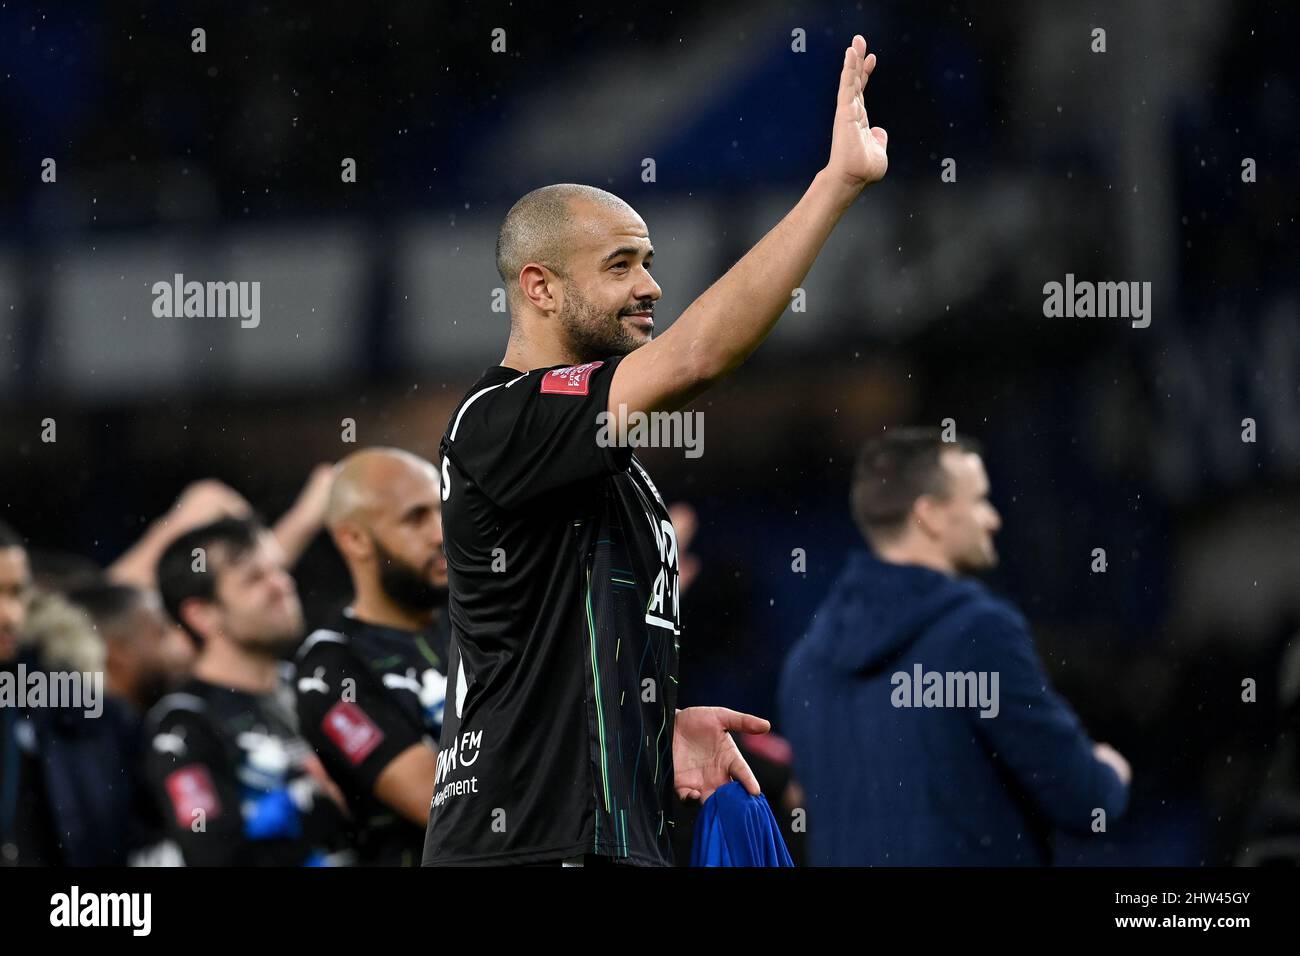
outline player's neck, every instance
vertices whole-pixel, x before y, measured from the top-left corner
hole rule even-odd
[[[526,371],[560,365],[569,365],[580,364],[579,360],[561,343],[527,336],[517,329],[512,329],[505,354],[500,363],[504,367]]]
[[[243,652],[224,644],[208,644],[195,662],[192,673],[195,678],[214,685],[256,694],[269,693],[275,689],[279,681],[276,658]]]
[[[926,548],[911,546],[905,543],[894,545],[877,545],[876,550],[878,557],[886,563],[926,567],[953,578],[958,576],[955,567],[943,554]]]

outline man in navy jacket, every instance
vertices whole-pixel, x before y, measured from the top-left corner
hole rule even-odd
[[[865,445],[855,468],[852,496],[854,518],[872,550],[854,552],[784,665],[780,693],[783,731],[794,746],[796,776],[806,792],[809,862],[815,865],[1032,865],[1049,863],[1051,829],[1085,834],[1102,830],[1126,808],[1131,768],[1108,744],[1093,743],[1069,706],[1051,689],[1024,619],[1016,609],[964,575],[993,567],[998,559],[992,540],[1001,520],[987,497],[989,483],[977,448],[966,438],[944,443],[937,428],[890,431]]]
[[[100,698],[94,711],[42,699],[41,706],[20,705],[11,690],[0,703],[0,865],[99,866],[124,864],[138,832],[136,812],[139,794],[134,771],[139,741],[134,719],[118,701]],[[65,605],[67,616],[55,608],[47,626],[61,630],[37,637],[31,572],[24,539],[0,521],[0,678],[11,688],[28,681],[34,672],[68,671],[68,664],[53,659],[49,646],[56,637],[65,650],[75,644],[98,640],[87,620]],[[46,596],[47,608],[60,599]]]

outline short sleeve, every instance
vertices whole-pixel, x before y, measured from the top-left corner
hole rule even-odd
[[[175,708],[164,714],[149,727],[148,749],[144,757],[145,783],[163,814],[166,832],[179,846],[188,866],[238,865],[244,844],[239,789],[235,771],[215,731],[200,713]]]
[[[572,484],[626,471],[630,464],[631,448],[618,445],[616,424],[608,413],[609,389],[621,357],[573,366],[537,369],[471,394],[456,412],[443,445],[443,452],[451,458],[459,473],[471,480],[497,507],[516,508],[541,495]]]
[[[296,686],[296,698],[300,731],[320,757],[331,777],[347,791],[372,794],[375,782],[388,764],[408,748],[423,741],[422,729],[415,727],[369,668],[340,640],[321,639],[315,635],[316,640],[299,661]]]

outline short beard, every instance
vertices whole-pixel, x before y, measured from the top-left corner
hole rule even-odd
[[[609,315],[593,308],[572,283],[565,297],[565,301],[559,316],[561,327],[567,338],[569,351],[581,362],[588,362],[610,357],[627,355],[644,344],[621,322],[621,315],[616,315],[611,324]]]
[[[426,612],[439,608],[446,603],[447,589],[431,583],[427,577],[427,570],[432,567],[433,559],[426,565],[425,573],[388,551],[372,535],[372,542],[379,560],[379,586],[388,598],[404,609],[415,612]]]

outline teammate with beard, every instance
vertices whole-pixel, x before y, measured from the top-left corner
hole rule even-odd
[[[303,731],[346,796],[355,821],[358,862],[373,865],[418,865],[432,793],[447,680],[446,580],[437,471],[431,463],[400,449],[377,448],[358,451],[340,463],[331,489],[326,520],[331,534],[349,570],[355,591],[352,603],[330,629],[314,630],[297,653],[297,705]]]
[[[200,647],[189,681],[157,703],[146,718],[145,778],[167,821],[166,834],[178,844],[186,865],[317,865],[344,843],[345,812],[341,795],[296,729],[291,694],[280,679],[280,665],[303,636],[302,612],[293,579],[284,569],[283,554],[271,532],[249,519],[225,518],[185,533],[167,546],[158,563],[157,578],[165,607]]]
[[[657,338],[652,338],[659,287],[650,272],[654,252],[644,220],[623,200],[595,187],[564,183],[529,192],[510,209],[497,237],[497,266],[508,292],[512,328],[502,363],[487,370],[461,401],[442,439],[442,485],[452,629],[449,702],[424,855],[425,864],[672,864],[672,797],[703,800],[734,777],[755,795],[759,787],[730,733],[766,733],[768,721],[716,707],[676,708],[679,607],[679,540],[660,495],[630,448],[609,440],[612,422],[622,436],[630,414],[676,410],[722,379],[755,350],[780,318],[834,227],[865,187],[885,174],[887,135],[868,124],[862,92],[876,61],[859,35],[844,56],[829,160],[792,211]]]

